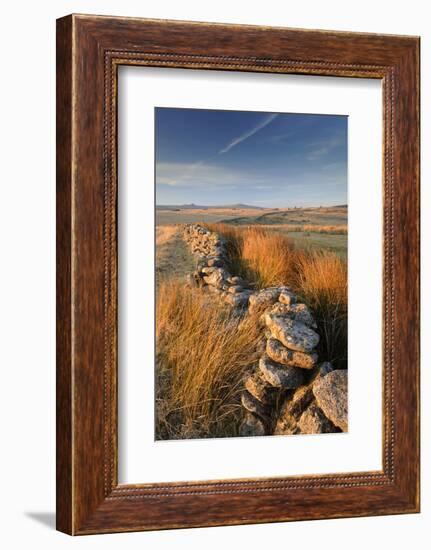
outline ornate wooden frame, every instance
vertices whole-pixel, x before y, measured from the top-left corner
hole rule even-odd
[[[107,17],[72,15],[57,20],[57,529],[70,534],[79,534],[388,514],[419,512],[419,38],[413,37]],[[117,479],[117,378],[116,335],[117,331],[116,248],[116,107],[117,67],[123,64],[201,69],[377,78],[383,81],[384,123],[384,320],[383,470],[357,473],[199,482],[119,485]]]

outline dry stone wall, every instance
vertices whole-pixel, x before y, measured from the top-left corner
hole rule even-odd
[[[198,224],[189,224],[184,227],[184,238],[197,258],[197,266],[195,271],[187,276],[187,281],[189,285],[204,288],[208,291],[214,293],[226,303],[231,306],[237,308],[243,308],[247,307],[252,291],[243,279],[230,273],[227,267],[227,256],[226,243],[223,237]]]
[[[240,399],[245,414],[239,430],[242,436],[305,433],[309,434],[347,431],[347,370],[335,370],[330,362],[318,363],[317,347],[320,339],[314,318],[307,306],[299,301],[294,292],[287,286],[272,287],[257,291],[252,289],[245,280],[229,272],[226,243],[222,236],[199,224],[186,224],[184,228],[184,238],[196,258],[196,271],[187,275],[187,284],[216,296],[240,315],[258,315],[266,338],[262,355],[257,365],[252,365],[244,380],[244,389]]]

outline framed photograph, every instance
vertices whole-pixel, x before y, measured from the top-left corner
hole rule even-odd
[[[419,37],[76,15],[57,20],[57,529],[71,535],[419,512]]]

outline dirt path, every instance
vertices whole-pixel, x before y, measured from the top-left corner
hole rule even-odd
[[[157,227],[156,232],[156,280],[158,285],[163,280],[170,278],[184,278],[187,273],[193,271],[195,264],[193,257],[188,247],[183,239],[180,228],[172,225]]]

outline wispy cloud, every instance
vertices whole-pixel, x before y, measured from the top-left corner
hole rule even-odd
[[[274,143],[286,143],[292,141],[292,138],[296,138],[297,132],[293,131],[288,131],[281,134],[271,135],[267,137],[263,138],[265,142]]]
[[[258,124],[250,130],[242,134],[234,139],[218,152],[218,154],[224,154],[231,150],[232,148],[254,135],[265,127],[269,124],[276,118],[280,115],[277,114],[272,114],[267,116]]]
[[[339,133],[331,138],[316,142],[312,144],[313,149],[309,152],[307,156],[307,160],[313,161],[318,160],[325,157],[335,149],[340,146],[344,144],[346,138],[344,133]]]
[[[226,167],[214,164],[198,163],[180,163],[158,162],[156,165],[156,185],[164,185],[173,188],[191,188],[220,189],[226,190],[227,188],[248,189],[253,188],[259,190],[269,190],[274,184],[274,178],[269,182],[268,174],[259,172],[252,170],[236,169],[231,167]],[[284,176],[280,183],[285,181]],[[177,174],[181,174],[180,178]]]
[[[179,163],[161,162],[156,164],[156,183],[173,187],[183,187],[212,186],[216,185],[224,188],[229,185],[242,181],[242,174],[237,171],[217,165],[208,164],[204,161],[196,163]]]
[[[160,174],[157,179],[161,183],[169,185],[177,185],[183,182],[192,177],[195,172],[199,171],[199,168],[205,164],[205,160],[203,160],[198,162],[185,164],[177,163],[157,163],[157,170],[160,170]],[[166,167],[170,167],[168,166],[172,166],[176,172],[168,169],[166,172]]]

